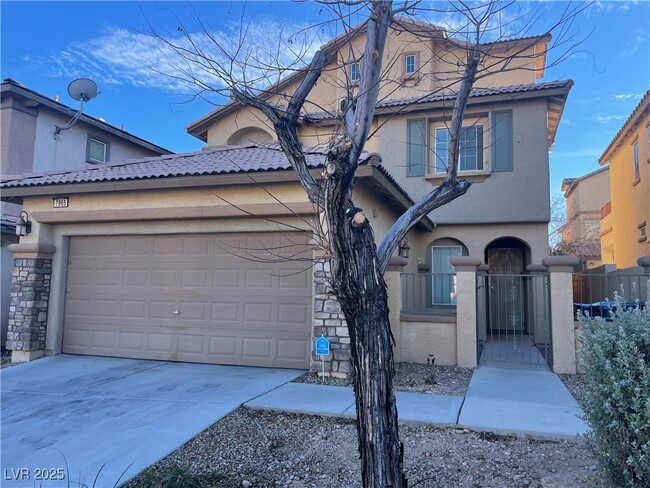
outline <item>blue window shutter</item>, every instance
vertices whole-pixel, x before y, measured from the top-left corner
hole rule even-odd
[[[492,165],[492,171],[513,171],[513,137],[512,114],[511,110],[497,111],[492,113],[492,154],[493,158]]]
[[[407,176],[424,176],[426,171],[426,157],[427,153],[426,138],[426,119],[407,120]]]

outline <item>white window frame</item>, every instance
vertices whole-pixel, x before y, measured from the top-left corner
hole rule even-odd
[[[361,66],[359,62],[353,62],[350,66],[350,79],[352,83],[357,83],[360,81],[361,73]]]
[[[458,169],[459,173],[479,172],[486,172],[485,142],[486,132],[483,124],[478,122],[470,125],[463,125],[461,129],[461,133],[468,128],[476,128],[480,127],[482,132],[483,143],[482,147],[478,148],[478,137],[475,136],[476,144],[475,150],[476,154],[475,168],[471,169],[461,169],[464,148],[463,147],[462,134],[459,150],[459,165]],[[433,168],[435,174],[443,174],[447,172],[448,159],[448,139],[444,146],[440,148],[438,142],[438,131],[446,131],[447,135],[449,134],[449,129],[446,125],[441,127],[435,127],[433,132],[434,154]],[[478,168],[479,153],[482,153],[482,167]]]
[[[109,161],[110,141],[103,138],[92,134],[88,134],[87,138],[86,157],[86,162],[94,164],[104,164]],[[104,146],[103,156],[103,160],[96,159],[91,156],[91,147],[93,142],[100,144]]]
[[[638,140],[633,143],[633,159],[634,179],[635,181],[639,179],[640,178],[639,157],[639,147]]]
[[[434,258],[434,249],[456,249],[458,253],[457,256],[462,256],[463,253],[462,246],[458,245],[431,245],[431,297],[432,305],[445,305],[449,306],[456,305],[457,291],[457,287],[456,274],[445,271],[436,273],[434,266],[435,261]],[[436,275],[440,276],[443,275],[449,275],[452,279],[451,286],[451,290],[449,290],[449,302],[436,302]],[[443,293],[447,291],[443,289]]]
[[[405,54],[404,63],[404,73],[408,76],[413,75],[416,73],[417,69],[417,55],[413,53],[408,53],[410,54]],[[412,70],[409,70],[409,60],[412,59]]]

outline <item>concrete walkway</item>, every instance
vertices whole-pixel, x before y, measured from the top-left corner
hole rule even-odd
[[[545,439],[575,439],[589,429],[579,417],[582,412],[575,400],[558,377],[545,366],[504,363],[487,363],[481,365],[473,374],[465,397],[396,392],[400,424],[427,424],[444,427],[456,426],[478,431],[487,431],[507,435],[514,435]],[[355,418],[355,408],[352,388],[300,383],[288,383],[246,403],[246,407],[310,414]]]
[[[244,403],[292,380],[304,372],[300,370],[242,367],[94,357],[60,355],[1,370],[1,438],[0,487],[35,487],[52,488],[82,486],[113,487],[120,478],[124,482],[146,467],[162,458]]]

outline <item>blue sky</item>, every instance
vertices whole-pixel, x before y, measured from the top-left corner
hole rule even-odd
[[[185,126],[211,110],[214,106],[202,99],[191,100],[188,88],[150,69],[159,62],[157,51],[141,33],[148,31],[148,23],[166,37],[177,37],[180,21],[191,34],[199,28],[193,17],[197,16],[224,38],[237,37],[242,13],[252,21],[248,33],[251,44],[262,46],[287,34],[287,25],[304,27],[326,21],[330,15],[320,5],[313,3],[265,2],[157,2],[153,1],[85,2],[23,2],[3,0],[0,5],[1,25],[1,77],[10,77],[45,95],[60,95],[62,102],[76,106],[66,92],[68,82],[77,77],[89,77],[97,81],[102,94],[87,105],[86,112],[153,142],[178,152],[198,150],[204,143],[185,133]],[[572,78],[574,82],[551,156],[551,192],[558,193],[562,178],[582,175],[598,168],[598,158],[650,85],[650,2],[643,0],[635,2],[614,1],[593,3],[568,29],[573,39],[588,37],[569,58],[547,70],[543,81]],[[524,2],[509,14],[515,23],[528,12],[541,10],[544,14],[530,34],[539,33],[567,7],[565,2]],[[336,33],[322,28],[319,35],[324,39]]]

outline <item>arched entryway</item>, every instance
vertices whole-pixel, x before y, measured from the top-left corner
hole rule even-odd
[[[485,249],[484,259],[489,268],[487,272],[479,282],[479,304],[484,304],[481,311],[483,320],[479,322],[479,340],[481,344],[480,361],[500,361],[534,363],[546,363],[544,353],[540,354],[539,344],[546,344],[546,340],[538,330],[537,319],[545,284],[543,276],[534,276],[526,273],[526,267],[530,262],[530,247],[523,241],[514,237],[504,237],[492,241]]]

